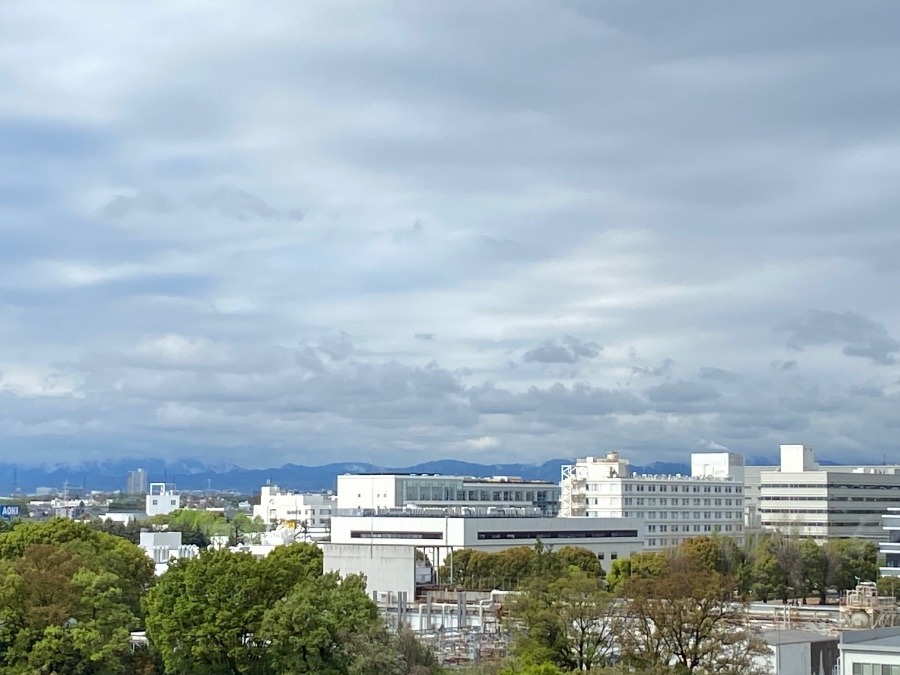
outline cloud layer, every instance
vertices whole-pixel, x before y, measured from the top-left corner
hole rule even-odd
[[[900,460],[896,440],[900,371],[898,180],[900,176],[900,74],[894,9],[882,3],[755,3],[752,8],[712,2],[677,8],[650,2],[517,2],[493,3],[297,3],[261,11],[254,5],[226,8],[215,2],[94,5],[11,3],[0,10],[0,443],[23,462],[70,461],[136,454],[226,459],[246,465],[359,459],[394,464],[439,457],[528,461],[622,449],[636,462],[683,459],[690,450],[722,446],[754,456],[772,455],[780,442],[811,442],[822,457]]]

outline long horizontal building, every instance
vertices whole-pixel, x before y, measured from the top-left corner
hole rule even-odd
[[[562,467],[560,515],[569,518],[595,517],[600,518],[635,518],[646,524],[645,549],[658,550],[677,545],[690,538],[719,532],[742,542],[744,509],[743,482],[743,456],[733,453],[696,453],[692,455],[692,476],[632,474],[628,461],[611,451],[604,457],[579,458],[575,464]]]
[[[536,509],[526,510],[513,508],[491,511],[466,507],[380,510],[365,509],[338,510],[332,517],[330,543],[323,544],[326,571],[366,574],[369,592],[406,592],[410,598],[416,596],[415,585],[434,583],[436,569],[425,570],[422,561],[427,560],[435,565],[452,564],[453,553],[463,549],[498,552],[515,547],[534,547],[540,542],[543,546],[557,548],[568,545],[583,547],[593,552],[607,570],[614,560],[642,551],[645,532],[644,522],[634,518],[569,518],[545,517]]]
[[[406,507],[423,508],[466,507],[481,509],[504,509],[508,508],[537,509],[545,516],[557,516],[559,508],[559,485],[548,481],[526,480],[516,477],[500,476],[481,478],[429,474],[373,473],[339,475],[337,481],[337,508],[342,509],[393,509]]]
[[[804,445],[781,445],[781,465],[775,471],[761,471],[758,504],[758,517],[762,529],[777,530],[822,541],[835,538],[860,537],[881,543],[887,539],[882,517],[892,507],[900,507],[900,473],[895,466],[871,467],[858,467],[851,471],[830,467],[819,468],[815,461],[812,448]]]

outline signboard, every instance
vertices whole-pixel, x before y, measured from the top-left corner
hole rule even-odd
[[[0,518],[8,519],[20,516],[20,505],[4,505],[0,507]]]

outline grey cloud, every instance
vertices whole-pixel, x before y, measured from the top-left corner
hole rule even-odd
[[[654,377],[660,377],[667,376],[671,374],[674,362],[671,358],[666,358],[659,365],[654,367],[636,366],[632,366],[630,367],[633,374],[637,374]]]
[[[799,364],[794,360],[780,361],[782,360],[777,360],[770,363],[770,367],[772,370],[787,371],[796,370]]]
[[[428,342],[435,341],[435,333],[416,333],[413,337],[417,340]]]
[[[571,336],[566,336],[560,341],[549,339],[534,348],[527,351],[523,354],[522,360],[526,362],[573,364],[583,359],[590,359],[596,357],[603,348],[593,341],[582,341]]]
[[[726,382],[734,382],[740,377],[735,373],[725,369],[714,367],[701,367],[698,372],[697,377],[702,380],[708,380]]]
[[[172,214],[176,209],[176,204],[169,198],[162,194],[154,192],[139,192],[133,196],[119,195],[114,196],[101,210],[103,216],[109,218],[120,218],[133,211],[143,211],[155,214]]]
[[[666,382],[645,390],[646,397],[656,403],[693,403],[708,402],[719,398],[720,394],[715,388],[704,382],[677,380],[679,381]]]
[[[168,215],[191,208],[199,209],[243,221],[253,218],[269,220],[300,221],[304,214],[298,209],[277,209],[258,196],[235,187],[222,185],[212,190],[200,192],[184,199],[175,199],[167,195],[152,191],[139,191],[133,195],[115,195],[101,210],[101,215],[108,218],[122,218],[133,212],[144,212],[157,215]]]
[[[799,320],[782,325],[779,329],[790,333],[787,344],[789,348],[801,351],[810,345],[843,344],[842,350],[845,355],[867,358],[877,364],[888,365],[895,363],[897,354],[900,350],[900,343],[890,336],[885,326],[854,312],[835,312],[820,310],[811,310],[804,319]]]
[[[885,364],[898,360],[898,315],[891,275],[897,270],[898,155],[900,83],[894,9],[823,0],[814,11],[788,2],[712,3],[679,8],[647,0],[551,3],[523,0],[516,3],[401,3],[395,6],[291,3],[266,13],[247,6],[105,4],[90,16],[41,12],[34,3],[6,3],[1,22],[4,119],[0,119],[0,400],[0,441],[41,462],[140,449],[142,454],[194,453],[245,463],[370,458],[382,464],[459,453],[469,438],[498,438],[497,457],[534,460],[604,445],[628,448],[635,462],[683,458],[705,438],[754,456],[770,455],[788,437],[860,458],[895,451],[897,397],[873,381],[850,386],[859,357]],[[772,317],[799,317],[781,335],[804,353],[796,370],[772,349]],[[855,314],[806,315],[809,307],[849,307]],[[604,336],[600,345],[559,336]]]

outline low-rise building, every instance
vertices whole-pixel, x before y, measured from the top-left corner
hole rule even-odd
[[[759,660],[768,673],[791,675],[834,675],[839,662],[839,641],[837,636],[808,630],[792,630],[763,630],[761,636],[768,646],[770,651],[769,656]]]
[[[829,467],[821,468],[816,464],[812,448],[804,445],[781,445],[781,464],[777,471],[761,471],[758,510],[760,524],[763,529],[784,531],[802,537],[810,537],[820,541],[837,538],[860,537],[879,542],[887,540],[887,533],[883,526],[882,516],[892,507],[900,507],[900,475],[894,466],[876,467],[860,467],[850,472]]]
[[[538,508],[544,516],[554,517],[559,511],[559,486],[549,481],[527,480],[518,477],[498,476],[482,478],[428,474],[364,473],[337,476],[337,508],[342,509],[390,509],[411,506],[423,508],[440,507],[505,508]]]
[[[335,495],[320,493],[297,493],[281,489],[274,484],[261,487],[260,504],[253,507],[253,516],[258,517],[269,526],[283,525],[289,528],[294,528],[308,532],[319,532],[326,533],[337,501]]]
[[[149,492],[145,498],[145,509],[148,517],[159,515],[164,515],[175,511],[181,508],[181,496],[175,489],[175,485],[164,483],[152,483],[149,487]]]
[[[846,631],[841,632],[839,645],[840,655],[840,675],[900,675],[900,627],[887,627],[868,630]]]
[[[569,518],[591,517],[604,518],[634,518],[646,523],[646,550],[657,550],[677,545],[690,538],[717,533],[742,541],[744,512],[743,495],[743,457],[734,453],[698,453],[692,456],[692,476],[633,474],[628,461],[615,452],[609,452],[603,457],[588,457],[577,460],[575,464],[562,467],[560,515]]]

